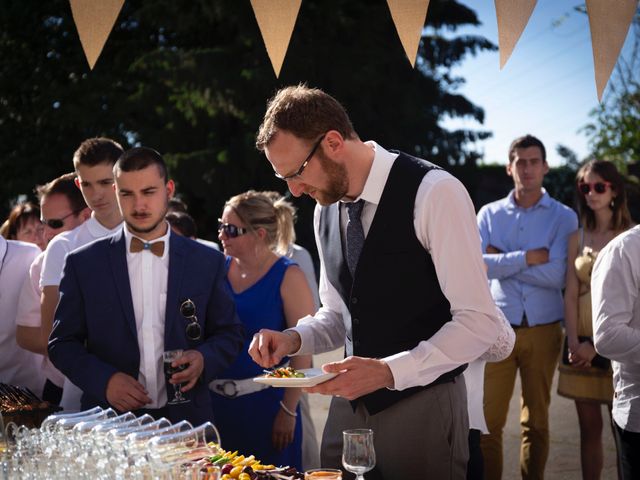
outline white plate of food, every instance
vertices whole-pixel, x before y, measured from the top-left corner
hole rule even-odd
[[[261,376],[253,378],[254,382],[260,383],[276,387],[311,387],[317,385],[335,377],[338,373],[325,373],[319,368],[314,368],[295,370],[289,367],[285,367],[271,370]]]

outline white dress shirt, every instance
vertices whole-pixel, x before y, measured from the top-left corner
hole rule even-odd
[[[39,248],[33,244],[5,239],[0,235],[0,382],[10,384],[24,386],[32,390],[36,395],[41,396],[45,380],[40,365],[41,357],[18,346],[16,340],[16,317],[18,304],[17,300],[24,282],[28,275],[30,265],[40,252]]]
[[[20,291],[16,319],[16,325],[25,327],[36,328],[41,327],[41,298],[42,290],[39,285],[45,252],[40,252],[29,268],[29,274],[25,280]],[[57,386],[62,388],[64,383],[64,375],[52,365],[47,355],[37,355],[42,358],[41,367],[45,377]]]
[[[167,289],[169,265],[169,238],[172,230],[168,226],[165,236],[150,241],[140,240],[144,243],[153,243],[164,240],[165,245],[162,257],[158,257],[147,248],[137,253],[130,253],[130,246],[133,235],[125,226],[124,231],[127,252],[126,257],[137,331],[137,337],[140,355],[140,363],[138,380],[146,389],[152,402],[144,408],[161,408],[167,403],[167,395],[163,367],[164,337]]]
[[[45,251],[45,257],[40,280],[40,287],[51,286],[59,286],[63,271],[66,255],[70,252],[91,242],[114,234],[120,231],[122,223],[112,229],[108,229],[98,222],[93,213],[90,218],[72,230],[64,232],[54,237],[48,245]]]
[[[99,239],[116,234],[122,227],[122,223],[113,229],[107,229],[95,219],[95,214],[92,213],[91,217],[86,221],[72,230],[61,233],[52,239],[46,249],[40,280],[40,288],[47,286],[59,286],[63,272],[67,253]],[[72,412],[79,411],[82,391],[65,377],[61,405],[66,412]]]
[[[593,269],[591,281],[592,315],[595,348],[599,354],[612,360],[614,388],[612,416],[618,426],[627,431],[640,433],[640,226],[637,226],[610,241],[598,255]]]
[[[429,384],[441,375],[479,357],[496,342],[504,318],[491,297],[481,253],[481,243],[473,205],[465,188],[456,178],[444,171],[434,170],[425,175],[420,185],[415,199],[414,226],[417,238],[430,255],[434,264],[440,287],[451,305],[452,321],[448,322],[428,340],[420,342],[415,348],[384,358],[394,376],[394,388],[399,390]],[[320,295],[323,307],[313,316],[303,317],[295,328],[301,337],[301,348],[296,354],[318,353],[335,349],[344,344],[351,321],[348,309],[334,286],[328,281],[324,264],[321,262]],[[373,219],[393,163],[398,156],[372,142],[368,142],[375,153],[371,169],[360,197],[365,203],[361,218],[366,237]],[[317,245],[322,259],[321,244],[319,240],[319,208],[315,210],[314,224]]]

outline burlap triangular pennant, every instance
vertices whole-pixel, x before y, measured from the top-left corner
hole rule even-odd
[[[429,0],[387,0],[388,6],[402,44],[406,54],[412,66],[415,66],[418,48],[429,4]]]
[[[635,14],[638,4],[638,0],[617,0],[613,2],[598,0],[586,0],[586,4],[590,27],[598,100],[601,101],[604,90],[607,84],[627,35],[629,28]]]
[[[266,47],[267,52],[271,61],[276,77],[278,77],[285,57],[299,11],[302,0],[251,0],[251,4]]]
[[[499,47],[500,55],[500,69],[502,69],[510,57],[516,44],[525,28],[534,9],[537,0],[495,0],[495,5],[497,17]]]
[[[125,0],[70,0],[71,8],[73,17],[85,55],[92,70],[102,50],[120,12]]]

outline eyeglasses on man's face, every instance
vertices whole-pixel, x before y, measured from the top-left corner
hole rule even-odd
[[[612,187],[610,182],[581,182],[577,185],[580,191],[583,195],[588,195],[593,188],[595,193],[602,194],[606,192],[608,188]]]
[[[284,176],[276,172],[274,173],[276,177],[284,181],[287,181],[295,179],[301,176],[301,175],[316,152],[326,134],[323,134],[316,142],[308,155],[297,170],[297,171],[292,174]]]
[[[191,320],[191,322],[187,324],[185,332],[188,339],[194,341],[200,339],[201,335],[201,327],[198,321],[196,314],[196,307],[194,303],[191,299],[187,299],[181,304],[180,308],[180,312],[183,317],[187,320]]]
[[[40,220],[42,224],[47,226],[52,229],[59,229],[63,227],[66,219],[72,215],[79,213],[79,211],[73,211],[68,214],[58,219],[46,219],[42,216]]]
[[[218,233],[224,232],[227,237],[231,238],[235,238],[248,232],[248,228],[239,227],[233,224],[223,222],[222,219],[218,219]]]

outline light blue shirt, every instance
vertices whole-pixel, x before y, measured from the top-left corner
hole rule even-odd
[[[485,205],[478,213],[477,219],[482,241],[483,258],[488,268],[487,273],[493,298],[513,326],[521,325],[524,313],[530,326],[546,324],[561,320],[564,316],[562,290],[564,286],[567,257],[567,244],[569,235],[578,228],[577,216],[574,211],[552,198],[543,190],[543,195],[536,205],[528,208],[522,208],[516,204],[513,189],[506,198]],[[526,251],[539,248],[548,248],[550,262],[528,267],[526,260]],[[494,254],[484,253],[489,244],[504,253]]]

